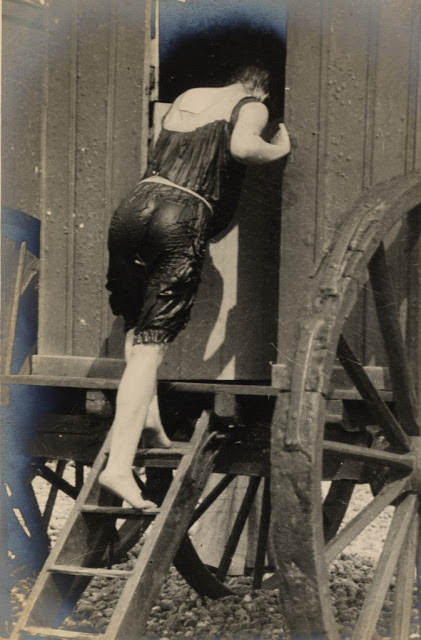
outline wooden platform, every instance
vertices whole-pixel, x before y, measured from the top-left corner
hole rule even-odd
[[[282,393],[289,392],[291,388],[289,369],[285,364],[272,364],[272,384],[267,384],[258,382],[218,381],[176,380],[178,381],[160,380],[159,383],[162,388],[172,391],[199,393],[262,396],[276,396]],[[63,387],[96,390],[118,389],[120,377],[92,376],[77,376],[53,374],[0,375],[0,384],[9,385],[13,384],[52,387]],[[338,366],[334,368],[333,375],[328,396],[329,400],[342,399],[357,400],[361,397],[342,368]],[[386,401],[393,401],[392,387],[387,367],[368,366],[363,368],[379,392]]]
[[[104,390],[111,389],[117,389],[120,380],[116,378],[94,377],[82,377],[51,375],[24,374],[26,375],[0,375],[0,384],[7,384],[28,385],[52,387],[61,387]],[[188,392],[207,393],[227,393],[237,395],[277,395],[281,390],[273,387],[272,385],[258,384],[240,384],[228,382],[221,382],[173,381],[167,381],[163,380],[159,383],[166,386],[171,390],[176,390]]]

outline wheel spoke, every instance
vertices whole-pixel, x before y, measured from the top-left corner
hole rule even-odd
[[[379,449],[365,447],[333,441],[325,440],[323,443],[323,449],[326,454],[333,454],[337,457],[349,458],[364,462],[377,463],[382,463],[385,465],[391,466],[405,470],[412,471],[414,464],[414,459],[412,454],[399,454],[393,453]]]
[[[213,503],[225,489],[236,477],[234,474],[226,474],[222,479],[208,494],[194,511],[190,524],[191,527],[203,514]]]
[[[58,492],[59,488],[57,485],[52,484],[50,488],[47,500],[44,511],[42,517],[42,525],[45,531],[47,530],[52,514]],[[58,460],[56,466],[55,473],[58,478],[62,479],[64,471],[66,465],[66,461],[62,460]]]
[[[390,443],[402,450],[409,451],[409,440],[407,435],[379,394],[350,347],[342,335],[339,340],[338,349],[338,358],[364,400],[365,400],[374,417],[379,423]]]
[[[413,386],[398,316],[392,283],[386,261],[384,246],[382,242],[369,263],[369,272],[378,319],[385,346],[398,414],[405,427],[406,432],[411,435],[419,435],[420,430],[415,417],[414,411],[416,404]]]
[[[221,561],[216,573],[217,580],[224,580],[228,571],[246,521],[251,509],[252,504],[255,498],[258,487],[261,479],[260,477],[253,477],[249,479],[249,484],[229,537],[222,556]]]
[[[416,575],[416,557],[418,541],[419,525],[419,515],[415,514],[411,523],[407,536],[405,545],[400,556],[396,580],[395,591],[395,598],[392,621],[392,629],[391,633],[394,640],[407,640],[410,636],[410,625],[413,602],[413,591]]]
[[[370,640],[374,634],[377,621],[381,612],[383,604],[407,534],[418,504],[418,499],[416,495],[410,494],[396,507],[382,553],[379,560],[371,586],[353,633],[352,640]]]
[[[59,468],[57,472],[52,471],[46,464],[41,464],[36,467],[36,472],[42,477],[67,495],[74,499],[76,499],[79,493],[76,487],[73,486],[60,476],[61,471]]]
[[[83,485],[84,481],[84,464],[80,462],[76,462],[75,465],[75,485],[78,491],[80,491]]]
[[[261,515],[257,546],[253,582],[253,589],[257,589],[261,588],[264,571],[266,553],[270,520],[270,479],[266,478],[264,482],[264,486]]]
[[[323,502],[324,534],[326,542],[330,540],[336,533],[344,517],[350,501],[355,485],[355,481],[346,479],[341,480],[332,481],[328,492]]]
[[[328,564],[342,551],[388,506],[406,489],[407,479],[403,478],[386,485],[373,500],[352,519],[325,547],[325,557]]]

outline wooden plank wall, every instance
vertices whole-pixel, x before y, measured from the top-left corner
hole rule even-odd
[[[2,45],[2,206],[40,218],[41,170],[41,142],[43,126],[43,100],[44,66],[47,41],[43,9],[16,3],[9,0],[4,0],[2,7],[3,18]]]
[[[421,104],[419,99],[421,44],[421,2],[417,0],[320,0],[310,3],[304,0],[292,0],[289,4],[285,120],[294,139],[294,149],[284,180],[280,286],[287,293],[280,298],[278,340],[279,362],[288,362],[294,351],[298,327],[289,318],[303,316],[317,269],[330,247],[335,233],[346,220],[347,212],[364,191],[387,179],[420,169]],[[361,296],[360,306],[349,321],[354,344],[363,358],[372,364],[375,350],[367,344],[375,322],[371,300],[369,294]],[[407,240],[401,236],[394,249],[393,273],[397,291],[405,291],[408,286],[404,269]]]
[[[43,198],[40,318],[38,353],[42,355],[105,355],[111,323],[104,287],[107,261],[106,248],[106,231],[112,211],[129,188],[135,183],[145,166],[148,130],[147,114],[149,71],[147,55],[150,19],[146,14],[150,3],[128,0],[123,3],[111,0],[51,0],[48,9],[48,52],[45,109],[46,127],[44,145],[45,180]]]
[[[238,225],[218,244],[212,245],[191,326],[172,347],[162,377],[223,378],[269,378],[269,361],[288,362],[293,355],[298,319],[303,316],[312,278],[353,202],[363,191],[388,178],[421,168],[421,132],[420,55],[421,11],[419,0],[290,0],[289,14],[285,120],[294,140],[294,149],[286,169],[282,199],[282,237],[280,241],[279,169],[254,171],[243,195]],[[38,364],[49,357],[120,357],[121,323],[110,316],[104,285],[107,260],[106,231],[112,211],[143,170],[147,145],[148,37],[147,0],[52,0],[43,9],[25,7],[24,20],[21,5],[6,0],[7,11],[13,15],[6,24],[4,42],[6,83],[14,90],[6,93],[4,114],[12,119],[4,138],[7,149],[3,204],[42,217],[42,243]],[[351,321],[357,347],[370,359],[365,340],[373,319],[369,294]],[[402,241],[394,273],[402,275],[406,244]]]
[[[98,358],[122,358],[122,321],[111,316],[104,286],[107,266],[106,233],[112,211],[140,175],[144,167],[147,144],[149,97],[147,93],[150,57],[148,52],[149,18],[145,18],[146,4],[133,0],[120,3],[116,0],[52,0],[47,11],[48,53],[45,93],[45,176],[43,198],[42,266],[38,355],[33,360],[34,372],[81,375],[98,368],[107,376],[107,364]],[[223,239],[210,247],[198,299],[193,312],[192,322],[170,349],[161,373],[163,378],[236,379],[270,379],[270,361],[276,359],[276,347],[281,164],[267,170],[253,170],[249,174],[237,216],[238,222]]]

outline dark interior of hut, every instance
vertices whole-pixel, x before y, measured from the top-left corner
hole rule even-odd
[[[256,27],[244,20],[233,24],[222,25],[216,22],[213,29],[180,35],[175,39],[162,39],[164,44],[160,46],[160,68],[159,97],[161,101],[172,102],[176,96],[192,87],[209,86],[220,86],[226,83],[238,67],[245,65],[256,65],[267,69],[271,74],[270,95],[267,104],[272,117],[282,117],[283,111],[284,77],[285,47],[279,33],[267,26]]]

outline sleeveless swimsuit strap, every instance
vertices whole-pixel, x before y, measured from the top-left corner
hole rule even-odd
[[[209,210],[213,213],[213,209],[211,204],[203,197],[196,192],[186,187],[181,186],[165,178],[158,175],[154,175],[141,180],[140,183],[148,183],[146,182],[158,183],[172,187],[178,189],[187,193],[197,198],[203,202]]]
[[[239,100],[233,108],[230,119],[230,125],[232,129],[233,129],[237,121],[239,114],[240,110],[245,104],[253,102],[260,102],[262,101],[253,96],[246,96]]]

